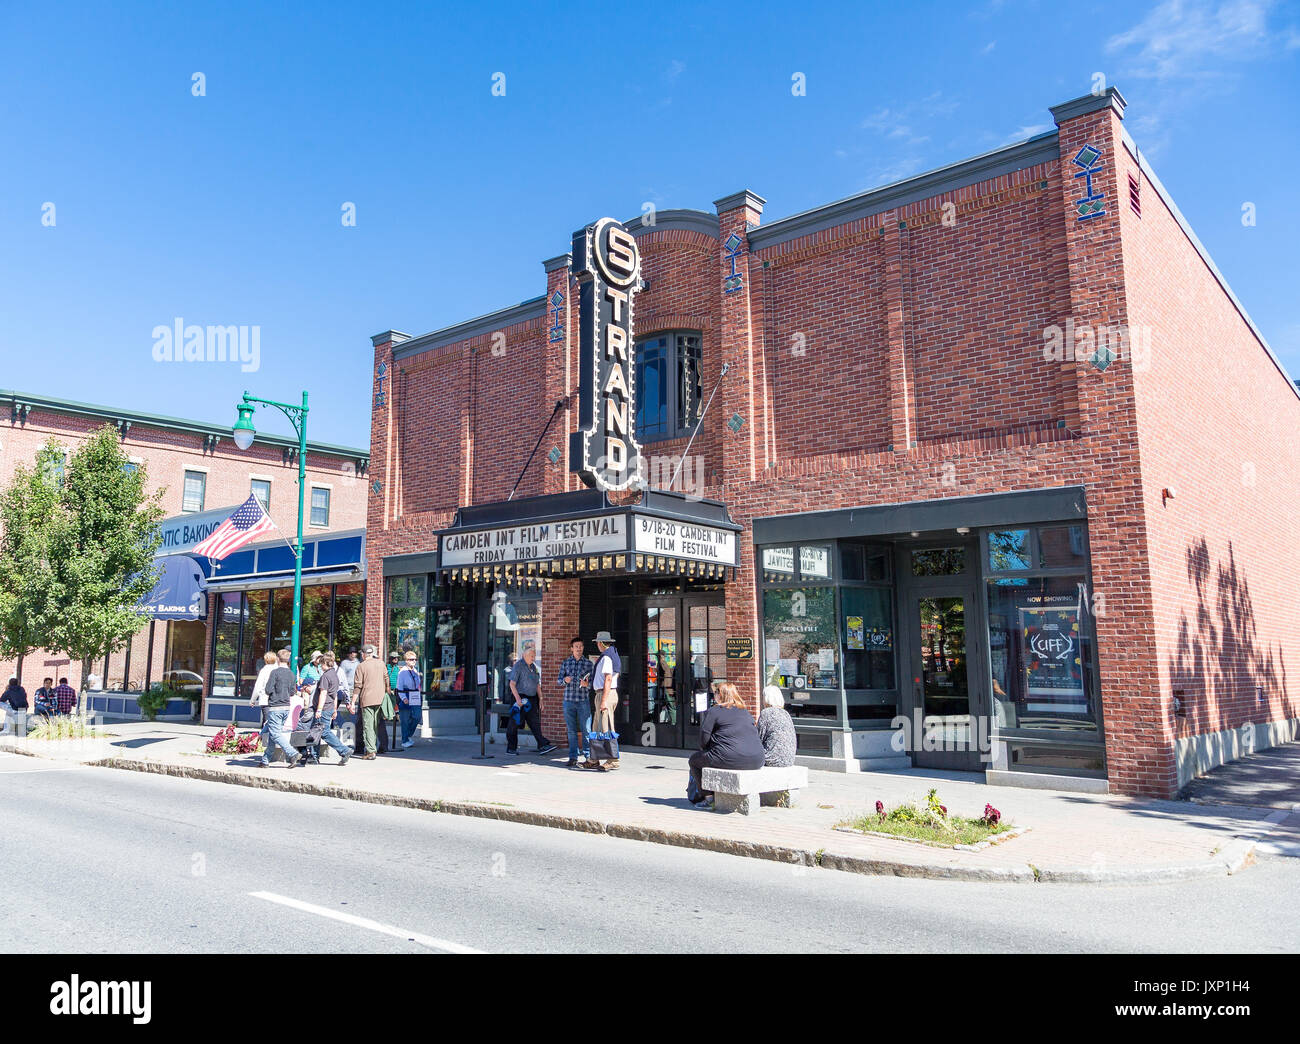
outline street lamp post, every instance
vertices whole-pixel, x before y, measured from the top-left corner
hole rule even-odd
[[[296,541],[294,547],[295,562],[291,650],[292,669],[297,672],[299,664],[301,605],[306,443],[306,421],[308,410],[308,393],[303,391],[301,407],[252,396],[245,391],[241,404],[237,406],[238,418],[232,430],[233,440],[239,449],[246,450],[253,444],[256,430],[251,419],[256,405],[276,407],[287,416],[298,435],[298,509]]]

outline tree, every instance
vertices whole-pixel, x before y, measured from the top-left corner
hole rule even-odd
[[[33,467],[18,464],[10,484],[0,495],[0,655],[17,658],[20,677],[24,657],[35,648],[49,648],[48,643],[62,613],[66,597],[55,565],[61,550],[70,543],[67,514],[60,507],[60,484],[65,454],[53,442],[40,449]]]
[[[158,523],[163,516],[160,491],[146,495],[144,469],[130,462],[113,427],[105,424],[78,448],[68,463],[61,488],[61,504],[68,517],[68,543],[56,570],[62,580],[64,609],[53,632],[54,648],[82,661],[83,680],[89,672],[91,659],[122,649],[149,619],[138,608],[159,577],[152,561],[161,541]]]
[[[84,679],[92,660],[123,648],[149,618],[138,609],[158,578],[152,560],[160,543],[161,493],[145,494],[146,472],[128,460],[114,428],[106,425],[92,434],[68,460],[58,443],[49,443],[38,453],[35,469],[18,468],[12,484],[0,500],[0,516],[5,526],[0,555],[0,621],[8,648],[22,643],[64,653],[81,662]]]

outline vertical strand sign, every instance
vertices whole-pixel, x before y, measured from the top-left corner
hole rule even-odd
[[[579,430],[571,434],[570,459],[585,483],[605,490],[623,490],[639,484],[641,476],[641,449],[635,438],[635,371],[633,363],[633,307],[635,294],[641,287],[638,243],[624,225],[611,218],[604,218],[574,234],[572,245],[573,269],[579,280]]]

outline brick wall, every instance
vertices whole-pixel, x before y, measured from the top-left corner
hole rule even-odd
[[[1292,675],[1300,654],[1293,613],[1296,564],[1293,507],[1300,499],[1300,473],[1295,466],[1294,439],[1300,427],[1300,402],[1285,375],[1278,370],[1129,151],[1117,153],[1121,193],[1116,205],[1122,225],[1130,323],[1144,341],[1137,357],[1137,406],[1144,487],[1141,508],[1146,520],[1161,698],[1178,737],[1300,716]],[[1140,179],[1140,218],[1128,204],[1128,177]],[[1173,696],[1185,702],[1185,718],[1172,715]],[[1161,496],[1164,488],[1177,493],[1172,500]]]

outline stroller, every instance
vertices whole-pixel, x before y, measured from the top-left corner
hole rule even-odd
[[[300,697],[294,696],[289,721],[289,743],[301,757],[304,764],[320,764],[320,756],[321,738],[324,730],[323,723],[319,721],[311,708],[303,704]],[[270,744],[268,758],[273,762],[283,760],[283,754],[275,744]]]

